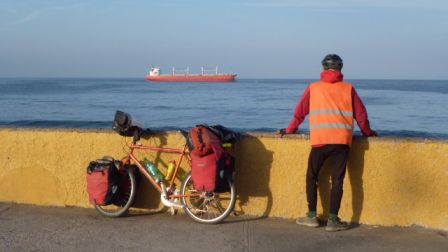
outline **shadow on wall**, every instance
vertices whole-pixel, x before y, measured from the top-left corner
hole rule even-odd
[[[236,159],[236,182],[238,199],[236,209],[243,214],[256,215],[256,219],[267,217],[270,213],[273,204],[272,193],[269,187],[271,169],[271,165],[273,161],[273,152],[266,149],[263,143],[257,138],[250,136],[245,136],[244,139],[237,144],[236,152],[238,153]],[[249,210],[246,214],[245,209],[251,206],[252,211]],[[252,213],[254,208],[258,213]]]
[[[145,176],[138,171],[137,176],[138,186],[133,207],[139,208],[150,209],[158,209],[161,203],[160,194],[148,180]],[[148,134],[142,135],[141,138],[147,141],[151,139],[155,139],[158,143],[157,147],[167,147],[167,139],[168,135],[165,133],[159,133],[156,135]],[[162,167],[167,165],[161,157],[161,152],[151,152],[156,154],[153,161],[156,167]]]
[[[360,217],[363,209],[364,199],[363,179],[364,167],[364,157],[365,153],[369,148],[369,142],[367,138],[357,138],[354,142],[349,155],[348,166],[348,178],[349,178],[352,191],[352,212],[351,223],[359,223]]]
[[[369,149],[369,143],[367,138],[356,138],[350,150],[348,163],[347,166],[347,172],[344,181],[345,185],[348,179],[351,186],[352,200],[352,216],[350,222],[353,223],[359,223],[360,217],[363,209],[364,197],[363,181],[364,163],[364,157],[365,151]],[[318,189],[321,202],[320,201],[323,211],[322,218],[327,218],[329,213],[331,189],[331,166],[332,159],[326,160],[319,176],[319,180]]]

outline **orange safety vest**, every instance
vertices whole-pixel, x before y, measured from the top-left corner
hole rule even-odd
[[[310,133],[311,145],[334,144],[344,144],[351,145],[354,125],[353,115],[352,94],[352,84],[345,82],[328,83],[324,82],[317,82],[310,84]]]

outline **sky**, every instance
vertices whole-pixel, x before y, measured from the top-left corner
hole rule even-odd
[[[351,79],[448,79],[448,9],[448,0],[229,0],[165,0],[161,1],[143,0],[0,0],[0,77],[80,77],[143,78],[151,66],[159,66],[166,74],[173,66],[179,69],[189,67],[191,73],[199,73],[201,67],[219,67],[221,73],[237,73],[239,78],[318,78],[321,70],[320,62],[326,54],[335,53],[341,56],[344,61],[344,76]]]

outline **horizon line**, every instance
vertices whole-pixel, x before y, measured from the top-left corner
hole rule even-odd
[[[26,79],[141,79],[150,82],[152,82],[145,79],[145,77],[103,77],[99,76],[91,77],[83,77],[79,76],[75,77],[71,76],[49,76],[45,77],[41,76],[23,76],[19,77],[15,76],[0,76],[0,79],[21,79],[19,78]],[[419,78],[411,78],[396,77],[392,78],[348,78],[345,80],[402,80],[407,81],[405,80],[413,81],[417,80],[428,81],[448,81],[448,78],[446,79]],[[245,77],[243,78],[236,78],[235,81],[236,82],[239,80],[316,80],[320,78],[313,77],[315,78],[305,77],[292,77],[288,78],[274,77]]]

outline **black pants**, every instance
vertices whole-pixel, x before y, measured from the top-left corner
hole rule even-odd
[[[309,211],[316,211],[317,205],[317,197],[318,179],[319,173],[325,161],[329,158],[333,162],[330,164],[332,185],[331,192],[330,213],[338,214],[343,193],[343,183],[345,175],[347,162],[349,151],[349,146],[341,144],[329,144],[321,147],[313,147],[310,153],[309,157],[306,184],[307,198]]]

